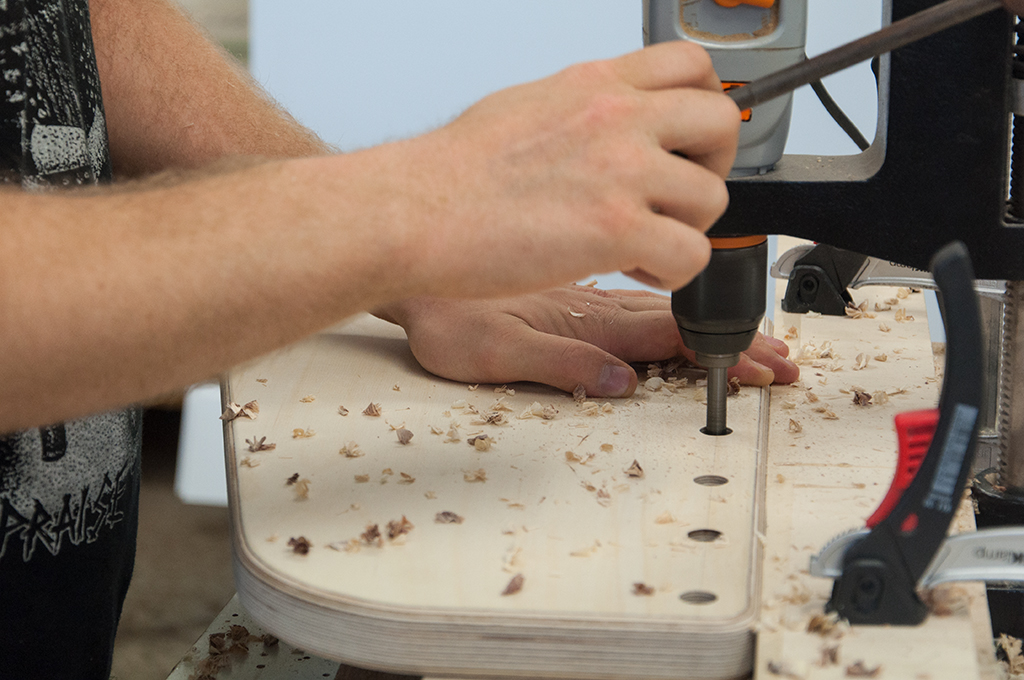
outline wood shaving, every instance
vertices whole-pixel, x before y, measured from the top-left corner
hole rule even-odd
[[[914,321],[914,317],[912,315],[908,315],[905,308],[900,308],[895,312],[894,319],[897,323],[905,323]]]
[[[522,590],[524,583],[524,576],[520,573],[518,573],[510,580],[501,594],[503,596],[508,596],[516,594]]]
[[[672,514],[668,511],[665,511],[657,517],[654,520],[656,524],[673,524],[676,520]]]
[[[572,394],[573,398],[576,403],[581,403],[585,401],[587,396],[586,390],[583,384],[578,384],[574,390]]]
[[[879,330],[886,333],[890,332],[891,330],[890,326],[889,326],[885,323],[880,323],[879,326]]]
[[[453,423],[446,434],[445,443],[453,443],[461,441],[461,436],[456,425]]]
[[[429,429],[430,433],[434,435],[442,435],[445,431],[440,428],[438,428],[430,424]]]
[[[467,386],[468,391],[474,392],[478,390],[479,386],[479,384],[473,384]]]
[[[858,390],[854,390],[852,400],[854,405],[859,406],[867,406],[871,405],[873,399],[872,395],[866,392]]]
[[[530,407],[521,413],[518,417],[519,419],[540,418],[546,420],[553,420],[559,412],[553,405],[542,406],[539,402],[534,402]]]
[[[583,548],[570,552],[570,556],[575,557],[589,557],[597,552],[602,546],[601,542],[595,539],[594,543]]]
[[[381,474],[387,476],[393,476],[394,474],[393,470],[390,468],[387,468],[383,469]]]
[[[392,390],[396,392],[400,392],[401,390],[399,384],[396,384],[392,386]]]
[[[865,301],[859,305],[855,306],[851,304],[848,304],[845,309],[846,316],[853,319],[867,318],[871,319],[876,317],[876,315],[867,311],[867,302]]]
[[[579,414],[586,416],[597,416],[603,413],[610,413],[612,409],[611,404],[607,403],[603,405],[590,401],[580,404]]]
[[[893,305],[886,303],[880,303],[876,302],[874,305],[874,310],[877,312],[882,312],[891,311]]]
[[[399,443],[403,445],[408,445],[414,437],[413,433],[409,430],[405,428],[398,428],[396,432]]]
[[[801,433],[803,429],[801,424],[797,421],[793,419],[789,419],[788,431],[792,433]]]
[[[587,315],[584,313],[575,311],[571,306],[567,307],[569,315],[575,318],[583,318]]]
[[[877,405],[883,405],[889,403],[889,395],[883,390],[879,391],[871,393],[872,402]]]
[[[403,484],[408,485],[414,483],[416,480],[416,478],[404,472],[400,472],[400,478],[398,482],[399,484]]]
[[[792,400],[786,400],[782,402],[782,408],[788,410],[794,410],[797,406],[797,402]]]
[[[890,297],[892,298],[888,298],[883,302],[886,304],[892,306],[898,305],[900,301],[900,298],[894,297]]]
[[[234,402],[229,402],[226,407],[220,418],[222,421],[229,422],[237,418],[241,417],[254,420],[258,417],[259,411],[258,400],[253,400],[244,405],[240,405]]]
[[[888,355],[884,353],[883,353],[873,357],[875,361],[882,363],[886,363],[888,359]]]
[[[354,475],[354,479],[356,483],[368,483],[370,480],[370,474],[362,474],[360,475]]]
[[[499,426],[507,423],[507,418],[504,412],[498,411],[493,411],[481,415],[481,418],[473,421],[472,424],[477,425],[492,425]]]
[[[485,470],[481,468],[474,471],[464,471],[464,481],[471,483],[480,482],[487,482],[487,475]]]
[[[581,456],[573,452],[567,450],[565,453],[565,458],[567,462],[572,463],[574,462],[582,465],[586,465],[597,456],[594,454],[589,454],[585,456]]]
[[[806,629],[808,633],[819,635],[823,637],[827,637],[835,633],[844,631],[840,625],[841,619],[838,614],[832,612],[825,614],[817,614],[811,617],[809,621]]]
[[[260,462],[255,460],[251,457],[247,456],[240,461],[240,466],[244,467],[253,468],[260,466]]]
[[[424,493],[424,497],[430,500],[436,499],[437,497],[436,493],[432,491],[429,491]]]
[[[347,416],[349,414],[349,410],[343,405],[339,405],[338,409],[338,413],[343,416]]]
[[[292,435],[293,439],[305,439],[313,437],[316,433],[311,429],[307,429],[297,428],[292,430]]]
[[[296,500],[304,500],[308,499],[309,495],[310,480],[304,478],[297,481],[293,484],[296,496]]]
[[[614,445],[609,443],[608,443],[601,444],[600,449],[603,452],[612,452],[614,449]]]
[[[495,401],[491,406],[489,410],[492,412],[511,412],[514,410],[505,402],[505,398],[506,397],[502,396]]]
[[[503,386],[494,388],[494,393],[503,393],[509,396],[514,396],[516,392],[514,389],[510,388],[506,385],[501,385]]]
[[[257,378],[256,381],[257,382],[264,385],[265,387],[268,383],[268,379],[264,378]]]
[[[821,653],[818,665],[824,668],[839,665],[839,646],[834,644],[832,645],[826,645],[821,648]]]
[[[1008,669],[1013,675],[1024,674],[1024,655],[1022,655],[1022,640],[1004,633],[997,638],[996,643],[1006,656],[1007,660]]]
[[[247,439],[245,440],[249,451],[255,453],[257,452],[268,451],[276,449],[276,444],[272,443],[266,443],[266,438],[265,436],[257,440],[255,435],[252,440]]]
[[[301,404],[302,403],[311,403],[316,401],[316,396],[312,395],[307,395],[299,400]]]
[[[799,332],[796,326],[790,326],[786,331],[784,338],[786,340],[794,340],[799,338]]]
[[[403,515],[400,520],[392,520],[387,523],[387,536],[389,540],[394,540],[400,536],[408,534],[416,527]]]
[[[348,552],[352,553],[359,552],[362,545],[358,539],[350,539],[346,541],[340,541],[328,544],[328,548],[341,552]]]
[[[735,396],[739,394],[741,390],[741,386],[740,381],[738,377],[734,377],[729,379],[727,386],[727,396]]]
[[[353,441],[350,441],[339,450],[339,454],[349,458],[358,458],[364,456],[365,454],[359,447],[357,443]]]
[[[599,505],[603,507],[609,507],[611,503],[611,495],[606,489],[602,488],[597,490],[596,494],[596,498]]]
[[[896,297],[901,300],[907,299],[912,292],[915,290],[911,288],[900,287],[897,291]]]
[[[308,539],[303,536],[290,538],[287,545],[296,554],[303,555],[307,555],[312,547],[312,543]]]
[[[649,392],[657,392],[665,385],[666,381],[659,377],[654,377],[652,378],[648,378],[644,383],[644,389]]]
[[[375,524],[367,526],[365,531],[360,536],[360,538],[364,544],[372,546],[381,547],[383,544],[383,538],[378,524]]]
[[[289,477],[286,481],[286,485],[289,486],[294,485],[299,479],[299,473],[295,473]]]
[[[811,388],[807,388],[804,393],[807,403],[817,403],[820,399],[817,394],[812,391]]]
[[[627,476],[631,478],[644,478],[644,472],[642,468],[636,459],[634,459],[630,467],[624,471]]]
[[[856,371],[864,370],[869,364],[870,358],[866,353],[859,353],[855,359],[853,370]]]
[[[462,524],[465,518],[451,511],[443,511],[437,513],[435,516],[435,523],[440,524]]]
[[[931,614],[942,617],[949,616],[967,611],[970,603],[970,596],[967,590],[958,585],[947,583],[919,592],[921,598]],[[1024,673],[1024,664],[1020,670]]]
[[[814,409],[815,412],[822,414],[825,420],[838,420],[839,418],[831,408],[827,406],[820,406]]]
[[[480,452],[485,452],[490,450],[493,440],[487,434],[481,434],[468,438],[466,442]]]
[[[374,403],[372,402],[361,412],[365,415],[373,417],[377,417],[381,416],[381,407],[379,403]]]
[[[468,404],[467,400],[458,400],[452,403],[451,408],[454,409],[459,410],[467,408]]]
[[[634,582],[633,585],[632,594],[636,596],[653,596],[655,593],[655,588],[649,586],[642,582]]]
[[[875,678],[879,676],[882,668],[880,665],[870,669],[862,660],[859,660],[846,667],[845,672],[845,676],[850,677]]]

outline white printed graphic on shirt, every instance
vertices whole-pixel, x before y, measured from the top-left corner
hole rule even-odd
[[[0,438],[0,559],[17,557],[28,562],[39,548],[56,555],[64,546],[95,542],[105,528],[113,527],[124,520],[123,496],[131,493],[137,471],[136,441],[140,433],[140,419],[134,411],[108,414],[27,432],[13,437]]]

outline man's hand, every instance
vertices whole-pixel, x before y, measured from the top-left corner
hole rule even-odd
[[[417,297],[380,315],[405,327],[413,353],[424,368],[437,375],[462,382],[506,383],[524,381],[543,383],[570,392],[582,384],[589,395],[596,397],[619,397],[631,395],[637,386],[637,376],[627,363],[657,361],[683,356],[693,359],[693,354],[683,346],[667,297],[639,291],[608,291],[582,286],[567,286],[542,293],[495,300],[452,300]],[[746,384],[761,385],[792,382],[799,377],[799,369],[785,358],[789,349],[783,342],[758,335],[753,344],[730,373]]]
[[[724,180],[734,159],[740,120],[739,111],[723,93],[706,51],[689,42],[676,42],[657,45],[616,59],[576,65],[546,79],[504,90],[483,99],[446,127],[395,147],[396,191],[392,206],[403,224],[420,223],[424,228],[404,233],[410,239],[398,265],[430,296],[483,297],[533,292],[588,276],[593,272],[623,271],[644,282],[671,290],[686,284],[706,265],[711,247],[703,234],[727,208],[728,196]]]

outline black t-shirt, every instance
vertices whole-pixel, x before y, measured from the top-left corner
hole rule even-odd
[[[0,679],[65,678],[107,680],[117,621],[132,572],[137,524],[141,433],[141,411],[131,409],[0,437]],[[18,183],[27,190],[44,191],[54,187],[97,184],[112,178],[100,87],[92,43],[87,0],[0,0],[0,183]],[[0,236],[4,216],[0,207]]]

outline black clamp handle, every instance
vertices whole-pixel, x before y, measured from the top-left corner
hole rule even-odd
[[[946,369],[939,404],[939,421],[927,453],[918,471],[891,512],[861,540],[851,546],[844,555],[842,575],[836,579],[827,610],[836,612],[854,624],[917,625],[925,619],[928,610],[916,593],[916,586],[944,540],[963,493],[972,464],[982,397],[981,323],[972,267],[966,246],[955,241],[941,249],[932,259],[931,270],[941,295],[944,324],[947,336]]]

